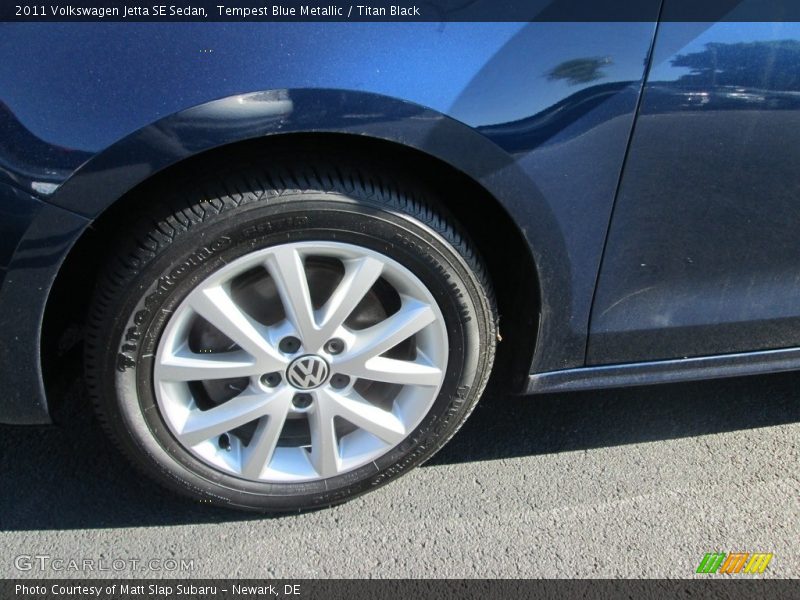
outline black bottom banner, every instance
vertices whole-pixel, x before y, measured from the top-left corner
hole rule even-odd
[[[800,584],[794,580],[716,579],[670,580],[378,580],[141,580],[86,579],[82,580],[0,580],[0,599],[110,599],[129,600],[135,598],[163,599],[182,598],[204,600],[256,598],[260,599],[303,600],[309,599],[338,600],[377,599],[381,600],[452,599],[483,599],[550,598],[557,600],[576,598],[765,598],[774,599],[800,597]]]

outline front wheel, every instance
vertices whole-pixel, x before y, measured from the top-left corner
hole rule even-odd
[[[231,506],[264,510],[297,510],[342,502],[385,483],[427,459],[451,437],[471,411],[485,386],[494,356],[496,318],[491,291],[479,258],[454,223],[417,198],[429,196],[418,184],[388,185],[379,169],[316,165],[313,169],[287,168],[266,173],[250,171],[164,193],[166,198],[122,246],[97,288],[91,315],[87,347],[87,381],[101,420],[130,460],[161,482],[201,500]]]

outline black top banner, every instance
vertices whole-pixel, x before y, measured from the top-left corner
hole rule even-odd
[[[38,4],[3,0],[0,4],[0,21],[13,22],[126,22],[303,22],[534,22],[602,22],[653,21],[660,8],[662,21],[712,22],[719,21],[800,21],[800,0],[353,0],[321,0],[315,3],[304,0],[176,0],[163,4],[158,1],[68,0]]]

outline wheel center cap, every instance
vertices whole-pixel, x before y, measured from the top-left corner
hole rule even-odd
[[[326,361],[319,356],[312,354],[299,357],[291,362],[288,367],[286,373],[287,379],[291,385],[298,389],[305,390],[313,389],[322,385],[327,379],[329,375],[329,367]]]

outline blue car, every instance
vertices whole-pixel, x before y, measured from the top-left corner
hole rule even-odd
[[[649,20],[616,22],[198,23],[2,23],[0,32],[0,423],[48,424],[60,400],[58,378],[79,375],[70,357],[79,353],[88,394],[100,422],[133,465],[162,484],[201,501],[260,511],[309,509],[340,503],[389,482],[432,456],[462,425],[490,382],[509,396],[800,369],[800,24],[789,22],[681,22],[664,18],[674,0],[640,0]]]

